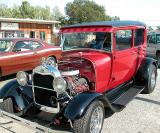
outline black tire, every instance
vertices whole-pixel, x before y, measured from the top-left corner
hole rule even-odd
[[[17,116],[23,116],[23,114],[24,116],[23,111],[15,111],[15,106],[13,102],[12,98],[8,98],[4,100],[3,103],[3,107],[4,111],[9,112],[7,113],[15,114]]]
[[[152,64],[150,67],[149,72],[148,80],[146,82],[145,88],[143,92],[141,93],[149,94],[153,92],[155,88],[156,84],[157,71],[157,67],[156,69],[155,65]]]
[[[99,133],[101,132],[104,120],[104,106],[102,102],[100,101],[94,101],[88,108],[86,112],[83,117],[82,117],[78,119],[73,122],[73,132],[76,133],[92,133],[91,129],[90,131],[91,125],[91,123],[94,112],[95,114],[96,109],[100,109],[101,111],[101,113],[99,113],[103,116],[100,116],[102,119],[101,118],[99,123],[101,123],[99,127],[97,132],[95,133]],[[92,127],[94,127],[93,124]]]

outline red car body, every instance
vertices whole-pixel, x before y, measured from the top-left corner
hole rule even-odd
[[[1,39],[0,42],[3,41],[5,41],[12,42],[10,48],[9,47],[8,51],[0,51],[0,76],[5,76],[11,74],[13,74],[19,71],[26,71],[31,70],[40,64],[41,64],[42,57],[46,57],[45,58],[49,57],[53,57],[58,59],[61,58],[61,48],[59,47],[50,45],[45,42],[39,40],[26,38],[19,38],[15,39],[16,38],[12,39]],[[22,50],[15,51],[13,50],[16,44],[20,42],[33,42],[38,43],[41,45],[40,47],[35,49]]]
[[[35,68],[32,73],[31,82],[26,78],[28,74],[24,72],[20,72],[16,75],[24,75],[23,77],[17,76],[17,82],[16,80],[9,83],[0,90],[0,98],[4,100],[5,110],[12,113],[17,113],[16,111],[10,111],[10,106],[13,105],[12,99],[7,97],[13,97],[17,103],[30,103],[27,105],[13,104],[21,110],[18,113],[24,114],[25,108],[29,109],[33,103],[33,100],[36,108],[43,111],[56,114],[53,121],[58,124],[63,120],[67,120],[73,129],[73,132],[80,133],[100,133],[102,129],[104,118],[111,115],[111,113],[122,111],[131,100],[140,93],[151,94],[154,90],[156,85],[157,73],[157,65],[156,60],[146,57],[146,47],[147,33],[146,26],[144,23],[137,21],[113,21],[107,22],[93,22],[68,26],[61,28],[60,32],[61,46],[63,51],[62,53],[62,57],[57,63],[53,62],[44,61],[43,64]],[[26,98],[22,98],[26,93],[29,102],[25,102]],[[24,93],[19,96],[19,92]],[[20,87],[16,88],[18,83]]]
[[[87,66],[89,64],[85,65],[81,65],[84,67],[80,67],[81,71],[80,73],[86,77],[88,78],[95,83],[95,91],[98,92],[102,93],[114,88],[132,79],[137,72],[137,71],[144,57],[145,59],[146,51],[146,44],[147,32],[145,27],[143,26],[133,26],[113,27],[107,26],[109,27],[103,26],[92,26],[94,27],[88,26],[81,26],[61,28],[61,34],[66,33],[70,33],[70,32],[74,33],[83,32],[106,32],[113,33],[113,42],[112,47],[113,45],[113,52],[109,53],[103,50],[84,49],[74,50],[64,51],[62,55],[69,56],[70,60],[72,60],[71,56],[72,57],[76,57],[83,58],[87,59],[92,67],[92,69],[84,70]],[[120,30],[130,30],[134,32],[137,29],[144,29],[144,39],[143,44],[140,45],[135,47],[134,44],[134,36],[132,36],[132,44],[131,48],[124,50],[116,50],[116,32]],[[88,71],[88,73],[85,72]]]

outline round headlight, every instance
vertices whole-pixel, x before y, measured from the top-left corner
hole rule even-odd
[[[26,72],[20,71],[19,71],[16,76],[17,80],[18,83],[22,86],[23,86],[27,85],[29,78],[28,74]]]
[[[61,94],[66,91],[67,85],[66,81],[62,78],[55,78],[53,81],[53,87],[55,91],[59,94]]]

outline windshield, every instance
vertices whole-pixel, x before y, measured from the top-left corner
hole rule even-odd
[[[63,48],[63,50],[69,50],[82,48],[86,48],[97,49],[104,50],[110,52],[111,50],[111,33],[101,32],[83,32],[77,33],[77,32],[75,33],[65,33],[61,34],[61,45]]]
[[[0,51],[5,52],[9,51],[9,49],[10,49],[12,45],[12,41],[8,40],[0,40]]]

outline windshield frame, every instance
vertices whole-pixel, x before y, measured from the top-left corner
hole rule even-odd
[[[104,48],[104,44],[105,40],[104,39],[103,46],[101,49],[97,49],[89,47],[84,48],[86,47],[81,48],[79,47],[78,49],[78,47],[74,49],[64,49],[64,40],[63,42],[64,38],[63,40],[63,35],[69,33],[73,34],[76,33],[76,34],[79,33],[100,33],[100,32],[91,31],[89,32],[60,32],[59,35],[59,39],[60,47],[61,47],[63,51],[75,51],[79,50],[77,51],[82,50],[87,50],[100,51],[110,53],[114,52],[113,51],[113,32],[103,31],[101,33],[105,33],[108,34],[106,33],[110,34],[110,44],[111,42],[110,46],[110,50],[105,50]]]

